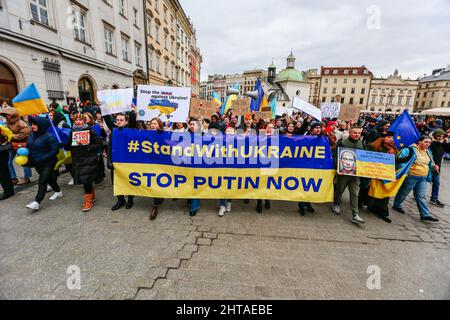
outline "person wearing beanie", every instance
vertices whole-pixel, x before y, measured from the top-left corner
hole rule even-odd
[[[434,162],[439,168],[438,172],[433,172],[432,177],[432,196],[431,194],[430,204],[442,208],[446,205],[439,200],[440,177],[442,170],[442,166],[443,160],[445,153],[450,153],[450,145],[447,133],[441,129],[436,129],[432,134],[433,141],[430,147],[430,151],[432,152]]]

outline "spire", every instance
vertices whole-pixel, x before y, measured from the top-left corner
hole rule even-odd
[[[293,56],[293,51],[290,52],[292,53],[288,56],[287,61],[287,68],[290,69],[295,69],[295,63],[296,59],[294,55]]]

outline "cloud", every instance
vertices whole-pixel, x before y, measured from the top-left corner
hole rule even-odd
[[[287,56],[292,48],[297,58],[297,68],[303,70],[325,66],[358,66],[365,65],[377,76],[387,76],[397,68],[404,77],[416,78],[436,68],[450,64],[450,0],[431,0],[426,2],[417,0],[369,0],[357,1],[343,0],[339,1],[325,0],[309,1],[287,0],[272,1],[266,0],[179,0],[186,12],[191,18],[197,30],[198,45],[203,55],[202,77],[204,81],[208,74],[230,74],[256,68],[266,69],[273,59],[279,70],[285,68]],[[379,28],[367,27],[376,25],[379,19]]]

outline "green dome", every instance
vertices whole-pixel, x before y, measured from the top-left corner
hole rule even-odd
[[[286,81],[305,81],[305,77],[304,77],[303,73],[295,69],[284,69],[278,74],[275,81],[277,82]]]

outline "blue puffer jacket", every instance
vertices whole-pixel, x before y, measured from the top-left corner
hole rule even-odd
[[[417,145],[413,145],[409,148],[405,148],[399,151],[396,158],[397,158],[397,170],[401,169],[402,171],[405,170],[409,173],[410,169],[415,161],[417,160],[417,155],[418,149]],[[432,183],[432,174],[434,170],[433,154],[432,153],[428,148],[427,152],[430,158],[429,168],[429,172],[427,177],[427,181],[431,183]],[[409,159],[409,161],[401,163],[398,163],[405,159]],[[410,154],[410,150],[413,150],[414,154],[412,155]]]
[[[47,118],[38,117],[34,118],[30,118],[30,123],[38,125],[38,131],[31,133],[27,141],[27,147],[29,150],[29,161],[32,166],[37,167],[48,165],[54,166],[57,161],[57,155],[59,151],[58,143],[56,139],[48,131],[51,125],[50,122]]]

